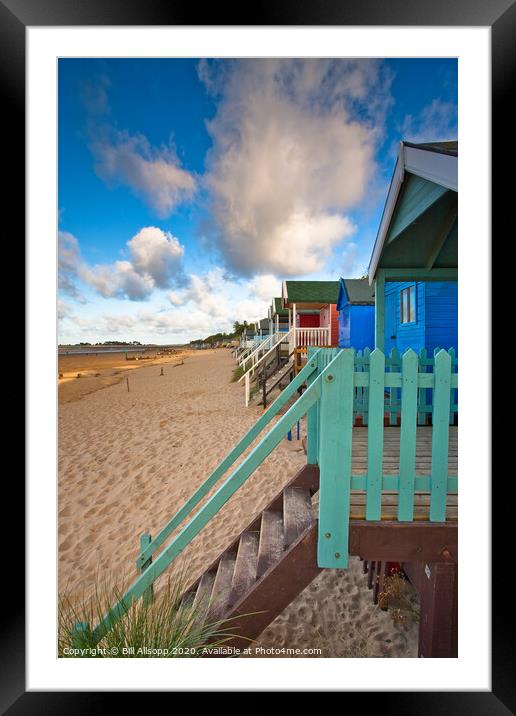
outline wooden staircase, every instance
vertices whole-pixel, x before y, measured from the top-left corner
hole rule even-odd
[[[259,635],[317,575],[321,570],[317,565],[317,521],[313,514],[311,498],[319,487],[319,471],[317,467],[308,465],[303,467],[287,485],[243,531],[239,536],[183,595],[183,602],[198,605],[206,621],[231,620],[221,628],[235,636],[224,645],[242,649]]]
[[[270,375],[265,378],[265,384],[264,386],[262,377],[260,381],[260,389],[258,392],[259,399],[256,405],[260,405],[267,407],[267,399],[271,392],[277,388],[279,388],[280,393],[293,377],[293,362],[292,358],[289,358],[281,365],[270,373]]]

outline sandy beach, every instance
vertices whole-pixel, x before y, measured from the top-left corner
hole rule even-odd
[[[59,389],[59,589],[73,596],[92,591],[96,579],[136,576],[135,563],[142,531],[157,532],[255,421],[262,409],[256,406],[244,407],[243,385],[229,382],[235,365],[228,349],[186,352],[147,361],[125,361],[103,366],[89,366],[76,355],[74,365],[59,364],[63,375]],[[268,647],[321,647],[323,657],[417,657],[417,624],[404,628],[394,624],[389,614],[374,606],[358,559],[352,559],[348,571],[325,570],[263,633],[257,643]],[[224,549],[306,461],[300,440],[284,441],[188,547],[174,569],[187,569],[190,582]],[[125,377],[129,377],[130,391],[126,386]],[[72,378],[78,372],[85,374],[80,378]]]

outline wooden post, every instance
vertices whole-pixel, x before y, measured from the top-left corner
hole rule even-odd
[[[372,589],[373,587],[373,582],[375,566],[376,562],[371,560],[369,561],[368,562],[368,567],[367,574],[368,572],[367,585],[368,589]]]
[[[354,350],[343,350],[336,357],[329,368],[321,375],[322,385],[320,404],[320,447],[319,451],[320,483],[318,557],[318,566],[330,568],[346,568],[348,564],[349,521],[351,474],[354,379]]]
[[[377,271],[377,276],[375,280],[375,348],[384,351],[384,333],[385,311],[385,277],[383,272],[381,269]]]
[[[402,358],[401,422],[400,433],[399,482],[398,509],[398,521],[413,521],[414,506],[416,446],[417,414],[417,389],[418,359],[416,353],[410,348],[404,354]]]
[[[369,373],[370,381],[368,400],[368,414],[369,418],[368,435],[368,469],[366,481],[366,520],[381,520],[381,502],[383,471],[384,416],[385,355],[379,350],[375,349],[370,357]]]
[[[421,604],[418,656],[426,658],[441,658],[458,657],[457,610],[457,564],[450,562],[441,562],[428,564],[420,563],[424,573],[421,575],[420,606]]]
[[[319,440],[319,400],[309,410],[307,414],[307,463],[314,465],[318,464]],[[320,356],[312,357],[313,349],[310,349],[308,360],[309,363],[315,363],[318,369],[308,378],[307,383],[309,386],[318,376],[321,369]]]
[[[434,366],[433,414],[432,443],[431,482],[430,515],[430,522],[443,522],[446,518],[446,508],[448,465],[449,431],[450,400],[451,384],[451,355],[441,349],[435,357]]]
[[[126,376],[127,391],[130,392],[129,383],[129,381],[127,377]]]
[[[249,373],[246,373],[245,378],[245,407],[248,407],[249,403],[250,389],[250,378]]]

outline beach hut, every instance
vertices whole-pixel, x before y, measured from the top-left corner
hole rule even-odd
[[[353,348],[358,351],[367,348],[372,348],[374,344],[374,291],[370,285],[367,277],[359,279],[340,279],[339,291],[336,308],[338,313],[338,348]]]
[[[288,332],[289,326],[289,313],[288,309],[283,308],[282,299],[281,297],[273,297],[269,312],[270,319],[274,327],[272,331],[276,333],[283,332]]]
[[[269,336],[271,332],[270,327],[270,322],[268,317],[265,317],[258,322],[258,332],[261,339],[265,338]]]
[[[413,143],[401,141],[395,167],[369,267],[369,280],[375,292],[375,346],[388,353],[393,347],[403,352],[410,347],[417,351],[423,348],[432,353],[435,348],[457,348],[458,320],[457,275],[458,258],[457,235],[458,184],[457,180],[458,142]]]
[[[340,285],[338,281],[284,281],[282,288],[282,302],[283,308],[288,310],[289,328],[293,335],[292,345],[297,349],[305,349],[309,346],[319,346],[336,347],[338,343],[338,322],[337,303]]]

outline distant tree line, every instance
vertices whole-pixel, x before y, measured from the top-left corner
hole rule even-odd
[[[144,345],[138,341],[129,341],[131,342],[123,341],[118,341],[113,340],[107,341],[94,343],[86,342],[80,342],[74,345],[87,346],[91,346],[112,345]]]
[[[256,323],[248,323],[245,319],[242,323],[235,321],[233,325],[233,333],[228,333],[220,332],[206,337],[203,339],[197,339],[190,342],[190,344],[196,344],[203,343],[212,345],[215,343],[227,342],[240,337],[245,331],[249,334],[254,334],[256,329]]]

